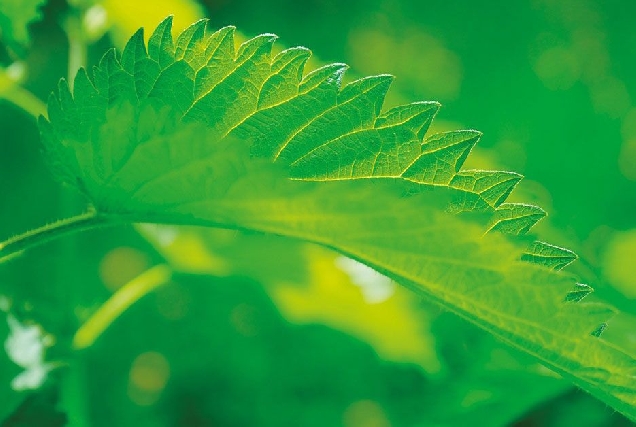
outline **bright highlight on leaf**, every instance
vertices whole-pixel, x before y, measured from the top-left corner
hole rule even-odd
[[[370,266],[399,283],[457,313],[509,343],[525,351],[632,418],[636,417],[635,365],[633,358],[596,337],[612,312],[608,307],[582,301],[571,292],[576,281],[558,271],[574,259],[574,253],[540,242],[530,245],[524,234],[546,214],[540,207],[504,202],[521,177],[510,172],[461,170],[462,165],[481,133],[470,130],[425,135],[439,105],[433,102],[418,102],[383,111],[382,103],[393,77],[385,75],[371,76],[341,86],[345,64],[331,64],[305,74],[304,65],[311,52],[304,48],[290,48],[273,57],[270,52],[276,36],[266,33],[235,47],[232,26],[207,34],[205,21],[196,22],[173,40],[170,18],[162,22],[149,39],[147,50],[141,30],[132,37],[120,57],[110,50],[90,75],[82,70],[76,75],[74,95],[63,80],[57,96],[49,100],[49,118],[39,120],[47,155],[57,175],[83,192],[103,219],[205,225],[272,233],[325,245]]]

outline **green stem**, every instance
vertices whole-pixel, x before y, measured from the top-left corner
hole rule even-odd
[[[73,347],[77,350],[84,349],[92,345],[100,335],[127,309],[133,304],[144,296],[158,287],[169,282],[172,275],[171,269],[165,265],[157,265],[147,270],[136,277],[116,291],[77,331],[73,340]]]
[[[66,415],[68,416],[68,425],[75,427],[90,427],[89,417],[87,416],[88,410],[87,402],[86,387],[78,387],[78,385],[84,385],[87,372],[87,367],[84,361],[78,358],[75,358],[68,361],[70,366],[65,370],[65,374],[61,381],[61,398],[60,407],[65,408]]]
[[[87,373],[89,369],[89,363],[83,355],[75,357],[69,376],[64,380],[65,386],[63,393],[63,398],[69,417],[72,421],[72,425],[79,427],[89,427],[91,423],[90,410],[91,402],[88,395]],[[73,92],[75,77],[80,68],[86,66],[87,52],[85,37],[81,23],[84,12],[78,9],[73,9],[68,15],[64,26],[66,31],[68,42],[68,61],[67,80],[69,87]],[[81,306],[86,302],[84,285],[75,279],[72,263],[68,262],[58,264],[56,271],[58,278],[59,294],[64,295],[67,302],[71,307]],[[80,204],[76,194],[64,191],[59,194],[59,204],[58,213],[63,217],[76,212]],[[61,242],[58,249],[63,258],[68,260],[77,259],[80,255],[80,248],[76,238],[68,238]],[[87,225],[91,226],[90,219]]]
[[[41,115],[46,116],[47,112],[46,105],[38,98],[29,91],[23,88],[16,83],[6,87],[0,91],[0,98],[4,99],[14,104],[37,119]]]
[[[112,223],[109,219],[94,212],[88,212],[80,215],[58,221],[24,233],[0,243],[0,264],[20,254],[28,249],[40,246],[55,239],[82,231],[104,226]]]

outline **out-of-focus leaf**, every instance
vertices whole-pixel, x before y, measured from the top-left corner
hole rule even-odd
[[[427,317],[418,306],[417,298],[405,289],[394,284],[377,284],[378,278],[365,277],[355,285],[351,272],[339,265],[345,261],[354,268],[363,269],[368,267],[320,247],[274,236],[247,234],[224,230],[147,225],[138,228],[173,267],[185,272],[210,274],[218,276],[232,275],[249,277],[261,283],[280,311],[283,317],[296,324],[319,323],[347,333],[370,344],[384,360],[417,364],[433,375],[441,369],[435,350],[435,341],[430,332]],[[390,286],[374,299],[371,293],[374,286]]]

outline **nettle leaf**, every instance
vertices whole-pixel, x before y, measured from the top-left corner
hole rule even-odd
[[[28,25],[43,18],[40,9],[46,2],[46,0],[2,0],[0,3],[0,40],[12,49],[21,53],[24,46],[28,44],[30,40],[28,29]]]
[[[141,30],[131,38],[120,57],[110,50],[89,77],[82,69],[75,79],[73,95],[64,81],[49,102],[49,118],[39,120],[43,141],[55,174],[84,193],[105,220],[217,226],[276,234],[320,244],[360,261],[487,330],[504,341],[523,350],[630,417],[636,418],[636,363],[632,357],[595,336],[612,314],[610,307],[581,300],[590,288],[581,288],[571,276],[556,271],[572,260],[573,253],[523,236],[546,212],[531,205],[503,203],[521,177],[506,171],[462,171],[460,167],[481,135],[472,129],[424,136],[440,105],[433,102],[418,102],[383,111],[381,104],[393,78],[386,75],[368,77],[342,85],[345,64],[331,64],[305,74],[304,65],[311,52],[304,48],[292,48],[272,56],[273,34],[264,34],[235,47],[232,26],[207,34],[204,21],[196,22],[173,41],[169,17],[153,33],[146,48]]]

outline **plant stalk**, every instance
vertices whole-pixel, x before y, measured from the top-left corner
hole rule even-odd
[[[95,212],[88,212],[73,217],[57,221],[13,237],[1,243],[0,244],[0,264],[1,264],[19,255],[26,250],[32,248],[40,246],[46,243],[64,236],[70,235],[81,231],[88,230],[108,225],[114,223],[104,216],[100,215]]]
[[[77,350],[82,350],[92,345],[95,341],[123,312],[140,299],[158,287],[169,282],[172,276],[172,270],[166,265],[157,265],[145,271],[120,288],[103,304],[92,315],[77,331],[73,340],[73,348]]]
[[[47,114],[47,107],[40,99],[27,90],[23,88],[16,83],[8,87],[5,87],[0,93],[0,98],[9,101],[29,114],[36,119],[41,115],[46,116]]]

